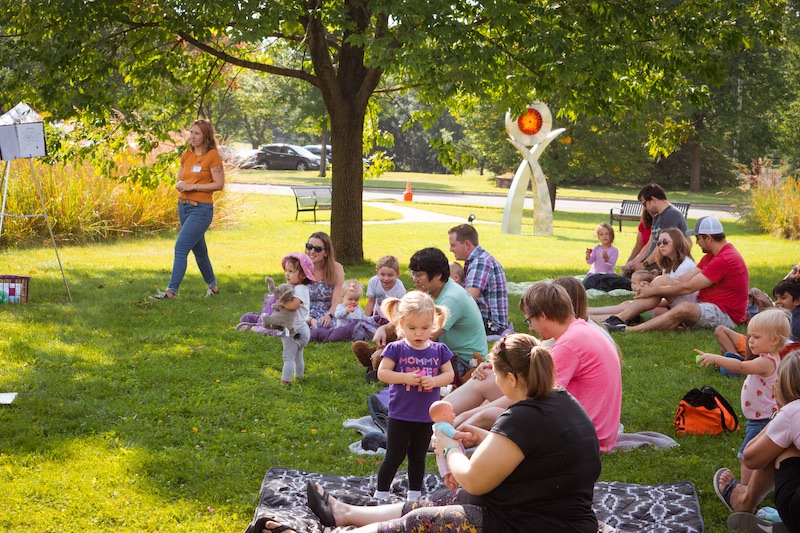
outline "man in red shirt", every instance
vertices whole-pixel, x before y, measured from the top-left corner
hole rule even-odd
[[[629,309],[635,314],[655,308],[663,297],[683,296],[699,290],[697,303],[684,301],[655,318],[635,326],[628,326],[623,322],[603,322],[610,331],[635,331],[672,330],[682,325],[689,327],[715,328],[720,325],[733,329],[745,321],[749,281],[749,275],[744,261],[739,253],[726,239],[722,224],[715,217],[701,217],[697,222],[695,228],[686,232],[687,237],[695,236],[698,245],[706,255],[700,261],[694,269],[685,275],[673,278],[673,282],[656,286],[652,285],[644,286],[640,289]]]

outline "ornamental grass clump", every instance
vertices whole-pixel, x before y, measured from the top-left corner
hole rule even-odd
[[[750,195],[750,205],[745,214],[745,219],[749,222],[765,232],[782,238],[793,239],[800,237],[800,185],[797,180],[789,178],[778,183],[768,184],[752,189]]]
[[[96,168],[88,163],[49,165],[34,163],[36,176],[41,186],[42,195],[56,240],[63,243],[84,243],[105,241],[124,237],[156,233],[178,227],[176,203],[177,193],[172,182],[158,184],[154,188],[100,176]],[[31,173],[31,165],[26,161],[13,161],[10,173],[6,211],[7,215],[40,214],[42,210]],[[0,246],[36,244],[50,240],[45,219],[41,217],[4,218]],[[215,198],[215,224],[220,225],[230,219],[231,207],[224,194],[216,193]]]

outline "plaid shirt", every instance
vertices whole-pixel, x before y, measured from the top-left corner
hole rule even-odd
[[[503,268],[496,259],[482,248],[478,246],[471,252],[464,265],[465,273],[465,289],[474,288],[479,289],[480,293],[477,299],[477,303],[485,323],[491,322],[501,331],[508,326],[508,297],[505,272]]]

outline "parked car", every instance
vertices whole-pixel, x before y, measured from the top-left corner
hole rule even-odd
[[[307,145],[302,147],[321,158],[321,149],[322,145]],[[329,165],[332,161],[332,154],[331,145],[327,145],[326,152],[326,158]],[[369,168],[371,165],[371,157],[362,158],[365,168]]]
[[[217,146],[217,150],[224,163],[236,166],[239,157],[239,153],[234,149],[230,147],[222,145]]]
[[[304,148],[313,154],[321,158],[322,149],[322,145],[307,145],[302,148]],[[332,155],[331,146],[327,144],[326,149],[326,158],[329,165],[332,159]]]
[[[286,144],[271,144],[262,147],[258,152],[256,163],[256,168],[275,169],[294,169],[302,171],[313,169],[319,169],[320,165],[320,157],[299,146]]]
[[[257,167],[257,161],[259,150],[253,149],[249,149],[245,150],[241,150],[238,152],[238,156],[234,164],[238,167],[244,169],[252,169]]]

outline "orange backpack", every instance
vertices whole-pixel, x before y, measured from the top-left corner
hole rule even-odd
[[[694,434],[719,434],[725,431],[732,432],[740,429],[736,413],[729,403],[713,388],[705,385],[701,389],[694,388],[687,393],[680,402],[676,411],[674,422],[677,435]]]

